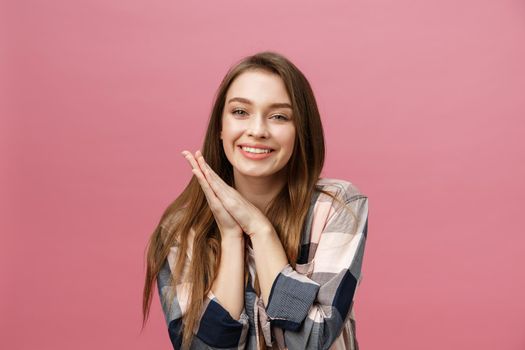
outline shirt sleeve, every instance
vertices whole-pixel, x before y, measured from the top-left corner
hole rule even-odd
[[[291,350],[306,349],[328,349],[340,334],[353,304],[354,295],[361,278],[361,269],[367,233],[368,215],[368,198],[363,195],[356,195],[344,201],[354,211],[355,217],[341,206],[335,210],[334,205],[321,234],[313,259],[306,266],[301,266],[301,274],[289,264],[283,268],[273,283],[266,310],[270,324],[282,329],[287,347]]]
[[[219,302],[215,295],[210,291],[206,297],[200,319],[194,333],[190,349],[244,349],[245,347],[249,324],[245,307],[241,313],[239,319],[234,319],[230,314]],[[187,308],[189,292],[193,285],[183,277],[175,287],[170,284],[171,277],[178,252],[178,246],[173,246],[157,278],[158,292],[170,339],[174,349],[181,349],[182,339],[182,318],[185,314]],[[191,261],[191,256],[187,254],[185,265],[183,269],[183,276],[187,272]]]

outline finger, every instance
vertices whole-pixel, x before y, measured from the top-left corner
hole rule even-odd
[[[200,150],[197,150],[195,154],[195,158],[199,166],[203,173],[209,181],[211,178],[210,173],[211,169],[206,162]]]
[[[194,169],[198,169],[201,171],[209,186],[215,193],[217,195],[219,190],[220,192],[222,187],[217,186],[212,177],[211,172],[214,174],[216,179],[221,179],[213,171],[210,166],[206,163],[204,158],[199,150],[197,150],[194,157],[191,153],[187,155],[188,159],[190,160],[192,165]]]
[[[206,197],[209,206],[214,216],[219,227],[226,225],[229,227],[232,225],[238,225],[233,217],[227,210],[220,199],[216,196],[214,192],[205,178],[203,173],[198,169],[191,169],[197,178]]]
[[[215,194],[213,190],[210,186],[203,173],[198,169],[192,169],[192,172],[196,177],[207,199],[209,205],[212,211],[217,212],[221,208],[222,204],[219,198]]]
[[[219,189],[217,185],[224,187],[224,189],[228,188],[232,188],[219,176],[218,176],[205,160],[200,151],[198,150],[195,155],[195,157],[202,171],[210,183],[214,188]]]
[[[201,169],[209,184],[212,189],[215,193],[217,197],[221,200],[227,209],[233,209],[228,206],[226,207],[227,203],[231,203],[232,199],[235,198],[236,194],[234,189],[223,181],[213,170],[205,161],[200,152],[196,152],[197,160]]]
[[[184,151],[180,153],[182,153],[188,161],[192,167],[192,172],[196,177],[208,200],[209,204],[215,204],[214,201],[220,201],[213,192],[213,190],[209,184],[203,173],[201,169],[191,152]]]
[[[200,168],[192,153],[187,151],[182,151],[184,152],[181,152],[186,159],[190,164],[190,166],[194,169],[200,169]]]
[[[216,193],[221,190],[221,186],[218,185],[226,185],[220,178],[206,162],[200,150],[197,150],[195,154],[195,158],[201,170],[212,188]],[[220,183],[218,184],[215,182],[219,182],[220,180]]]

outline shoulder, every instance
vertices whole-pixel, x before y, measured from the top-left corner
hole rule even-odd
[[[333,178],[320,178],[317,182],[317,187],[332,194],[337,198],[345,203],[349,203],[353,201],[367,201],[368,198],[367,195],[362,192],[359,187],[348,180]],[[331,202],[333,201],[333,198],[321,192],[318,200],[327,200]]]
[[[363,217],[367,216],[368,208],[368,197],[362,192],[358,186],[347,180],[332,178],[320,178],[317,183],[319,193],[314,205],[314,215],[318,221],[326,223],[339,218],[343,220],[352,220],[358,217]],[[326,194],[320,191],[324,191],[330,194]]]
[[[368,218],[368,196],[361,191],[359,187],[347,180],[331,178],[320,178],[318,182],[318,188],[330,193],[334,198],[321,192],[319,195],[317,206],[318,210],[322,212],[323,231],[331,232],[350,233],[355,234],[359,228],[365,226],[364,231],[366,231],[366,225]]]

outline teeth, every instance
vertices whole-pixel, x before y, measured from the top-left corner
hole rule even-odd
[[[247,147],[242,147],[243,150],[247,151],[247,152],[260,154],[261,153],[269,153],[272,151],[268,149],[262,149]]]

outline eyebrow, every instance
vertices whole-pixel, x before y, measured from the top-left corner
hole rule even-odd
[[[240,97],[233,97],[227,102],[229,103],[237,101],[240,102],[250,105],[253,105],[253,102],[248,99]],[[274,103],[269,105],[272,108],[287,108],[292,109],[292,106],[288,103]]]

